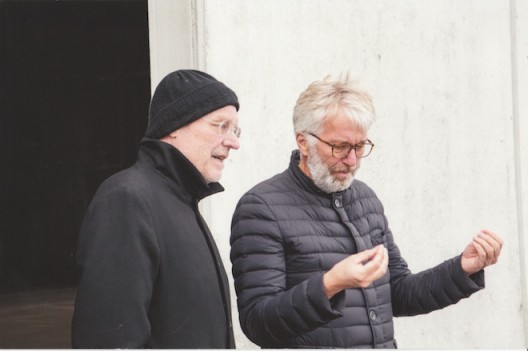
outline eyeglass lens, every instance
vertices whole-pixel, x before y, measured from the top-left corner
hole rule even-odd
[[[336,145],[332,146],[332,153],[334,157],[343,158],[348,156],[350,152],[354,149],[355,155],[357,158],[361,158],[365,157],[369,155],[372,149],[372,144],[368,143],[363,143],[355,146],[349,145]]]

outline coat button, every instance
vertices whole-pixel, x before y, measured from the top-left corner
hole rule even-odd
[[[376,320],[377,316],[376,312],[373,310],[372,309],[369,313],[369,317],[372,321]]]
[[[337,207],[341,207],[341,203],[340,199],[336,198],[334,201],[335,206]]]

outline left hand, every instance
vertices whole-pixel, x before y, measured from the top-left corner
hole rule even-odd
[[[463,271],[468,275],[474,274],[484,268],[497,262],[503,245],[503,239],[498,235],[488,230],[481,230],[473,239],[471,243],[469,243],[463,252],[461,258],[461,263]]]

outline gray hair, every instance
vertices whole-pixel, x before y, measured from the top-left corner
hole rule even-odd
[[[317,133],[325,121],[334,117],[340,111],[345,111],[350,120],[366,133],[374,122],[376,117],[374,105],[372,99],[368,93],[356,87],[355,83],[349,79],[348,73],[346,74],[341,74],[338,79],[334,79],[330,76],[318,81],[311,83],[305,91],[301,93],[294,108],[293,118],[294,130],[295,133]]]

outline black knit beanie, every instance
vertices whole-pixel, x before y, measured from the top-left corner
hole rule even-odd
[[[208,74],[197,70],[179,70],[169,74],[158,84],[150,103],[148,127],[145,136],[150,138],[159,139],[165,137],[173,131],[182,127],[216,110],[229,105],[234,106],[238,112],[239,104],[236,94],[221,82]]]

